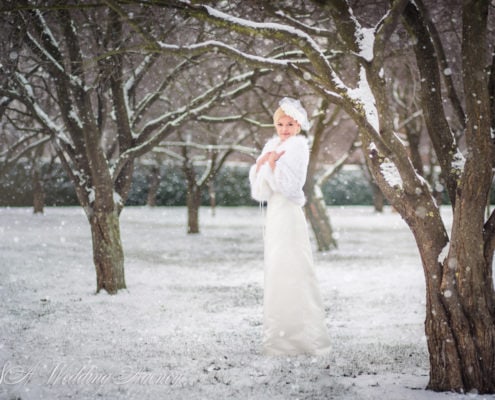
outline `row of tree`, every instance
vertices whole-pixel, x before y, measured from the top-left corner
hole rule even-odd
[[[492,264],[495,247],[495,212],[486,216],[485,210],[493,177],[494,158],[495,101],[494,8],[486,0],[443,1],[401,0],[364,2],[348,0],[284,2],[244,1],[198,3],[179,0],[156,0],[151,2],[106,0],[86,5],[64,2],[39,6],[27,0],[3,2],[2,29],[9,40],[2,44],[0,106],[3,129],[9,132],[2,162],[7,163],[23,152],[49,142],[72,180],[91,226],[98,288],[114,293],[125,286],[123,257],[118,218],[129,192],[134,161],[159,147],[163,153],[180,161],[188,179],[188,202],[191,222],[197,219],[200,192],[234,151],[252,153],[249,149],[260,147],[269,131],[264,129],[278,97],[294,94],[312,109],[312,155],[306,188],[309,220],[322,239],[332,237],[319,187],[328,174],[317,175],[317,160],[328,157],[328,146],[338,142],[326,137],[339,113],[344,113],[358,129],[358,141],[351,137],[344,155],[334,164],[341,165],[352,146],[359,146],[376,185],[412,229],[421,258],[426,282],[426,332],[431,365],[429,389],[495,393],[495,296],[492,277]],[[428,184],[428,172],[423,163],[434,158],[440,169],[440,176],[453,211],[452,229],[448,231],[437,203],[438,185]],[[207,160],[208,166],[200,177],[195,175],[193,165],[197,159]],[[422,154],[422,131],[427,137],[429,156]],[[340,133],[353,136],[355,130],[342,123]]]
[[[125,11],[116,3],[87,7],[80,5],[42,7],[19,1],[2,13],[6,40],[2,54],[2,134],[4,138],[1,169],[6,172],[15,162],[28,157],[32,166],[35,211],[42,211],[41,157],[51,157],[61,163],[73,183],[79,202],[86,212],[93,236],[94,260],[97,276],[97,289],[115,293],[125,286],[122,245],[120,240],[119,215],[129,195],[135,160],[140,157],[171,161],[181,165],[187,184],[188,233],[199,233],[198,211],[202,192],[206,190],[226,160],[234,154],[250,163],[273,129],[268,121],[280,95],[297,89],[297,84],[286,85],[287,79],[285,72],[276,73],[269,68],[253,68],[214,54],[176,56],[145,48],[139,40],[163,36],[173,40],[185,37],[196,42],[213,30],[204,23],[167,10],[161,12],[133,4]],[[322,205],[309,208],[321,249],[327,249],[334,244],[327,215]],[[197,163],[207,166],[198,175]],[[156,24],[146,25],[149,20],[156,20]]]

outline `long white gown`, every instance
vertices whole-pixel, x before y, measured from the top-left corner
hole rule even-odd
[[[302,189],[306,176],[308,157],[307,141],[301,137],[293,137],[281,143],[275,138],[268,142],[262,153],[274,150],[286,152],[277,163],[275,173],[266,165],[257,172],[255,165],[250,171],[250,179],[253,197],[260,201],[267,201],[264,237],[265,252],[264,257],[263,345],[263,353],[273,355],[324,354],[330,350],[330,340],[325,323],[324,308],[314,270],[312,254],[307,225],[302,207],[304,200]]]

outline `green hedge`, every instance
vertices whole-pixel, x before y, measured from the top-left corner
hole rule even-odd
[[[342,170],[322,188],[326,202],[330,205],[373,205],[371,189],[361,170],[353,169],[351,170]],[[215,179],[214,184],[217,206],[244,206],[256,204],[251,198],[248,177],[248,168],[244,166],[225,166]],[[179,167],[163,166],[160,171],[162,178],[157,195],[157,205],[173,206],[178,205],[185,205],[185,199],[186,193],[183,173]],[[142,166],[135,169],[133,183],[127,205],[142,205],[146,204],[148,189],[147,177],[150,172]],[[209,205],[209,199],[207,189],[202,195],[202,205]]]
[[[372,192],[361,170],[357,169],[343,169],[322,188],[327,204],[332,205],[372,205]],[[224,167],[215,179],[214,184],[217,206],[246,206],[257,204],[250,197],[250,192],[248,178],[248,167],[241,165],[229,165]],[[32,206],[31,166],[26,163],[19,163],[6,174],[0,178],[1,189],[0,194],[0,206]],[[45,179],[44,186],[47,206],[62,206],[77,205],[77,199],[72,184],[59,164],[55,164],[50,172],[45,164],[42,169]],[[157,206],[184,206],[186,202],[186,187],[183,173],[180,167],[176,166],[163,165],[160,169],[161,179],[157,195]],[[132,187],[126,205],[146,205],[150,167],[138,163],[134,170]],[[202,195],[202,201],[205,206],[209,204],[208,192],[206,189]]]
[[[0,206],[4,207],[9,206],[32,206],[33,202],[32,188],[31,165],[27,163],[17,163],[14,167],[10,169],[6,175],[0,176],[0,183],[1,187],[0,194]],[[50,166],[42,165],[40,174],[44,177],[43,184],[45,195],[45,204],[48,206],[56,206],[77,205],[78,203],[75,191],[71,181],[68,178],[61,165],[57,164]]]
[[[331,205],[373,205],[373,200],[372,190],[361,169],[342,169],[325,184],[322,189],[326,204]]]

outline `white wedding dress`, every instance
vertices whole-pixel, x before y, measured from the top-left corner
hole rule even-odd
[[[263,327],[263,353],[273,355],[324,354],[330,350],[330,340],[325,323],[324,309],[313,266],[313,260],[307,225],[302,207],[304,200],[302,189],[305,180],[309,154],[306,139],[296,135],[281,143],[276,137],[269,141],[263,150],[262,155],[268,151],[286,151],[278,161],[274,173],[266,163],[256,172],[255,164],[250,171],[250,180],[253,197],[257,200],[267,202],[264,236],[265,246],[264,262],[265,266],[264,280]]]

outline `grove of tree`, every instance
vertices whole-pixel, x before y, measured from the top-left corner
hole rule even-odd
[[[127,194],[134,160],[175,135],[180,139],[185,169],[192,150],[222,145],[200,125],[204,123],[241,123],[233,135],[221,139],[232,146],[241,144],[254,114],[272,110],[284,89],[309,100],[314,116],[314,138],[328,124],[335,109],[343,110],[359,129],[359,145],[375,184],[410,227],[418,247],[426,283],[426,311],[425,328],[430,359],[429,390],[495,393],[495,298],[492,263],[495,246],[495,211],[486,216],[486,206],[493,178],[495,117],[495,10],[488,0],[429,1],[417,0],[365,1],[354,0],[193,2],[177,0],[129,1],[106,0],[82,7],[65,3],[38,8],[26,0],[5,7],[3,14],[13,49],[2,56],[1,110],[19,127],[36,121],[39,137],[49,136],[57,154],[69,171],[92,228],[98,287],[113,293],[125,285],[118,217]],[[438,205],[438,185],[430,185],[419,145],[427,140],[440,170],[440,178],[454,216],[450,230]],[[191,176],[193,200],[195,187],[207,181]],[[216,168],[215,157],[208,158],[212,171]],[[274,90],[273,77],[283,78]],[[307,188],[311,199],[318,194]],[[319,153],[317,140],[312,147]]]

